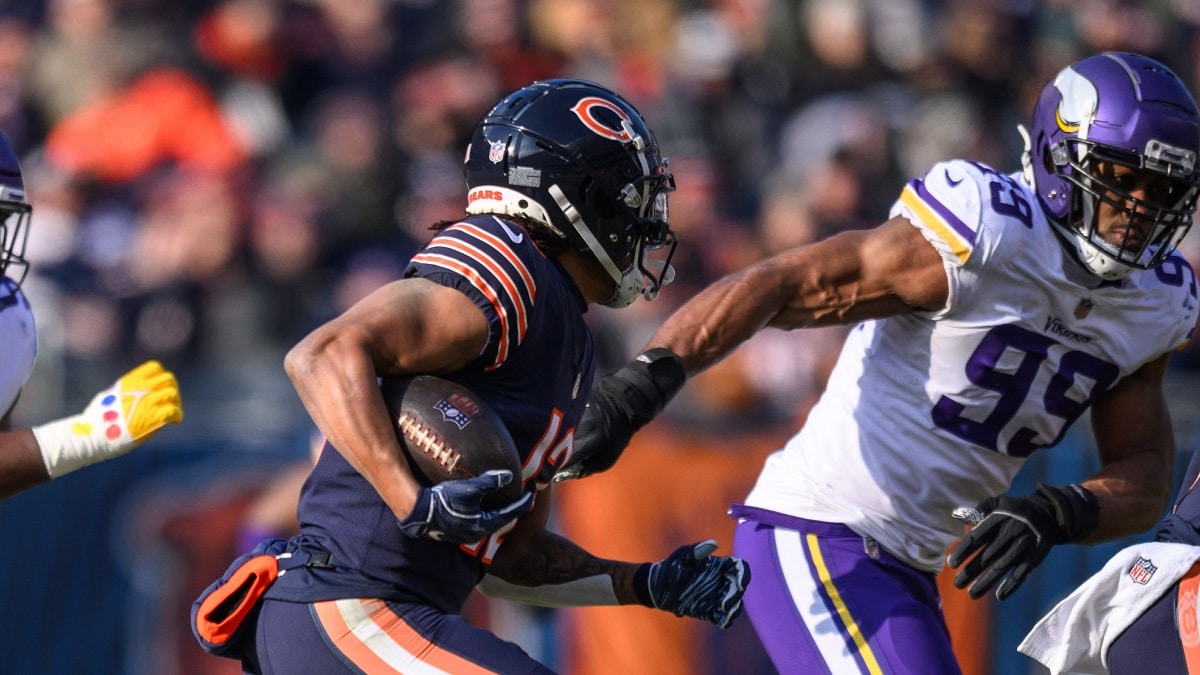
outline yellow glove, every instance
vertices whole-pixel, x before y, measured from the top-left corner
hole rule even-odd
[[[57,420],[32,429],[41,450],[49,475],[54,478],[91,464],[125,454],[169,423],[178,424],[184,419],[179,389],[175,376],[158,362],[150,360],[126,373],[109,388],[97,394],[81,414]]]

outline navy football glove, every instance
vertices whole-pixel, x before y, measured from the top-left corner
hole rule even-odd
[[[1060,543],[1083,540],[1098,526],[1099,510],[1095,496],[1080,485],[1054,487],[1038,484],[1036,492],[1025,498],[1002,496],[988,499],[974,509],[965,508],[955,509],[953,516],[975,526],[958,544],[947,558],[947,564],[955,569],[967,561],[952,583],[958,588],[967,588],[971,598],[979,598],[999,582],[996,592],[996,599],[1003,600],[1012,594],[1044,559],[1052,547]]]
[[[717,541],[709,539],[695,544],[682,546],[661,562],[643,565],[635,576],[635,591],[642,604],[674,613],[677,616],[687,616],[707,621],[723,629],[729,626],[743,610],[742,596],[751,578],[750,568],[742,559],[734,557],[712,557],[711,553],[717,549]]]
[[[476,543],[532,509],[533,493],[525,493],[522,498],[500,509],[483,510],[482,500],[490,494],[499,491],[514,478],[509,470],[491,470],[473,478],[445,481],[431,487],[422,487],[411,512],[398,526],[404,533],[415,538],[426,536],[436,540],[462,544]]]
[[[628,365],[599,381],[591,390],[584,414],[575,431],[573,454],[565,465],[552,478],[556,482],[580,478],[607,470],[613,466],[635,433],[657,415],[686,382],[686,375],[680,358],[668,349],[656,348],[643,353]]]

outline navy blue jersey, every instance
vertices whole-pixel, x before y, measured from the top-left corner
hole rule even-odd
[[[485,313],[490,329],[486,348],[464,368],[442,377],[461,383],[486,400],[507,426],[522,456],[524,489],[529,493],[547,485],[571,448],[573,430],[583,412],[594,371],[594,341],[583,317],[588,305],[566,272],[537,248],[520,225],[491,216],[474,216],[442,231],[410,261],[405,277],[421,277],[464,292]],[[302,531],[331,552],[334,564],[392,584],[414,601],[427,603],[447,612],[458,612],[503,540],[503,531],[471,547],[408,537],[400,531],[393,513],[370,485],[336,450],[326,447],[302,491],[298,512]]]

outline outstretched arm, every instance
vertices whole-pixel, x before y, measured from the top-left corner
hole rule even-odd
[[[665,348],[678,355],[690,375],[715,363],[766,326],[787,330],[850,323],[898,314],[914,308],[935,310],[944,306],[949,292],[945,269],[936,250],[907,219],[898,216],[872,230],[847,231],[818,242],[786,251],[717,281],[678,309],[652,337],[646,348]]]
[[[718,544],[711,540],[679,547],[663,561],[635,563],[598,558],[567,539],[545,529],[550,487],[540,492],[535,509],[508,534],[478,589],[486,595],[543,606],[558,607],[638,604],[708,621],[722,628],[728,627],[742,610],[742,596],[751,577],[749,567],[739,558],[711,556]]]
[[[128,372],[107,389],[97,394],[82,413],[47,423],[29,430],[23,429],[0,433],[0,500],[88,465],[125,454],[159,431],[165,424],[179,424],[184,416],[176,378],[156,361],[149,361]]]
[[[656,416],[689,377],[718,362],[763,328],[772,327],[785,330],[850,323],[898,314],[911,309],[937,310],[945,306],[950,290],[940,254],[906,218],[895,217],[871,231],[848,231],[819,242],[789,250],[715,282],[677,310],[652,337],[645,349],[630,365],[596,383],[589,395],[587,410],[576,431],[575,453],[555,475],[556,482],[579,478],[611,468],[635,432]]]

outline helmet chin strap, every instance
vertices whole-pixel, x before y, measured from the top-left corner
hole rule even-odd
[[[1117,260],[1114,256],[1103,251],[1083,229],[1051,219],[1052,226],[1058,229],[1070,245],[1081,264],[1090,272],[1104,281],[1118,281],[1130,275],[1134,268]],[[1086,200],[1082,199],[1083,223],[1092,223],[1086,227],[1095,228],[1095,207]]]

